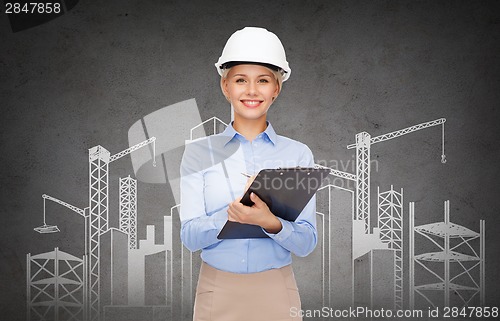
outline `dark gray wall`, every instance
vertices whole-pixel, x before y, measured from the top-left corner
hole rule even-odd
[[[36,234],[32,228],[42,224],[42,194],[46,193],[83,208],[88,201],[88,148],[100,144],[115,153],[128,147],[127,130],[135,121],[159,108],[195,97],[203,120],[216,115],[229,122],[229,108],[219,89],[219,78],[213,65],[230,33],[245,26],[262,26],[276,33],[284,43],[293,73],[270,112],[269,118],[279,133],[302,141],[310,146],[317,160],[349,163],[348,171],[353,172],[353,151],[345,148],[359,131],[367,131],[374,136],[437,118],[446,117],[446,165],[440,164],[441,128],[432,128],[372,147],[372,156],[380,164],[372,176],[372,185],[387,190],[391,184],[405,189],[405,210],[409,201],[416,201],[416,225],[441,221],[444,201],[451,200],[451,221],[478,231],[480,219],[486,219],[486,306],[500,306],[500,294],[497,288],[500,266],[498,251],[500,199],[498,186],[500,153],[498,146],[500,113],[500,1],[141,1],[121,0],[116,1],[80,1],[71,11],[52,21],[17,33],[12,32],[6,14],[0,15],[0,140],[1,152],[0,296],[2,320],[23,320],[25,312],[26,253],[47,252],[57,246],[76,255],[83,255],[83,222],[77,214],[64,210],[54,203],[48,204],[47,223],[58,225],[63,232],[50,235]],[[139,201],[139,238],[143,238],[146,224],[157,224],[157,238],[162,236],[162,217],[173,204],[168,187],[139,184],[142,197]],[[111,226],[117,226],[117,178],[132,173],[129,157],[113,163],[109,178],[115,195],[111,195]]]

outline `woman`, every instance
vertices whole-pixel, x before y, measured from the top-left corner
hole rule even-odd
[[[300,311],[300,298],[291,266],[291,252],[300,257],[312,253],[317,241],[315,210],[314,196],[294,222],[285,221],[273,215],[266,204],[254,194],[250,196],[255,204],[251,207],[241,204],[240,199],[250,182],[241,173],[257,174],[261,169],[298,166],[311,167],[315,164],[310,149],[304,144],[276,134],[272,126],[266,119],[268,110],[280,93],[283,81],[287,81],[291,71],[287,62],[283,46],[276,35],[262,28],[247,27],[234,33],[229,39],[216,66],[221,78],[221,89],[232,108],[234,119],[223,133],[199,140],[187,146],[181,164],[181,239],[185,246],[192,251],[201,250],[202,265],[197,288],[194,311],[194,320],[241,321],[301,320],[300,316],[292,319],[291,310]],[[227,220],[260,226],[269,238],[219,240],[217,236]]]

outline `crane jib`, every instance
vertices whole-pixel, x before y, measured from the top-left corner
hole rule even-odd
[[[392,139],[398,137],[423,129],[443,124],[447,121],[444,117],[439,119],[435,120],[408,127],[403,129],[392,132],[382,135],[374,137],[370,139],[370,144],[373,144]],[[347,149],[357,148],[355,143],[347,146]]]

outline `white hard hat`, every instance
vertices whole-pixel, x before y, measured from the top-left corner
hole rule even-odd
[[[266,65],[273,69],[282,69],[284,72],[283,81],[287,80],[291,74],[291,70],[287,61],[284,48],[278,37],[273,33],[263,28],[253,27],[246,27],[243,29],[239,30],[232,34],[228,40],[218,61],[215,65],[219,74],[222,76],[223,69],[226,64],[230,66],[238,63],[251,62]]]

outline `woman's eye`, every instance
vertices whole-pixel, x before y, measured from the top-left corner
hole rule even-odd
[[[240,79],[236,79],[236,83],[241,83],[245,81],[243,78],[238,78]]]
[[[267,83],[270,82],[266,79],[260,79],[259,82],[262,83]]]

